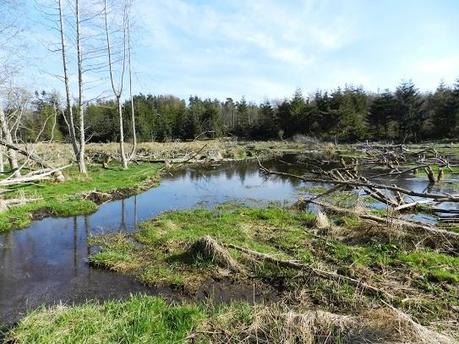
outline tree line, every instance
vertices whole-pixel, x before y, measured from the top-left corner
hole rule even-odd
[[[217,137],[230,135],[246,139],[262,140],[275,139],[288,139],[300,134],[324,140],[335,140],[341,142],[350,142],[367,139],[374,140],[390,140],[398,142],[417,142],[429,139],[450,139],[459,137],[459,80],[452,86],[441,83],[435,91],[430,93],[421,93],[411,81],[403,82],[392,92],[388,90],[376,94],[365,91],[362,87],[348,86],[330,91],[318,91],[310,97],[305,97],[299,89],[290,99],[264,102],[260,104],[248,102],[243,98],[236,101],[228,97],[224,102],[214,99],[204,99],[194,96],[186,100],[171,96],[157,96],[140,94],[133,96],[137,137],[141,141],[191,140],[196,138]],[[86,105],[87,136],[91,142],[119,142],[120,127],[117,100],[99,101]],[[34,110],[28,115],[28,129],[36,127],[36,130],[28,130],[29,140],[36,136],[36,131],[42,130],[42,124],[56,108],[61,107],[57,94],[35,93]],[[69,134],[63,119],[59,119],[56,126],[49,122],[42,137],[50,139],[66,140]],[[132,107],[131,100],[127,100],[122,106],[127,137],[133,137],[132,128],[130,124]]]

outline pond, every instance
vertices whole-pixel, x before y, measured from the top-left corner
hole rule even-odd
[[[238,201],[251,206],[260,206],[272,202],[276,202],[282,205],[292,203],[297,200],[300,193],[304,191],[305,185],[297,180],[279,176],[267,178],[260,172],[256,163],[251,161],[204,168],[200,167],[190,168],[165,176],[159,186],[127,199],[105,203],[93,215],[64,218],[47,218],[33,222],[28,228],[14,231],[0,235],[0,323],[8,324],[18,320],[26,311],[45,304],[82,302],[91,299],[123,298],[134,292],[142,292],[152,294],[173,295],[175,291],[165,288],[147,288],[128,276],[90,267],[86,261],[90,252],[87,241],[89,235],[118,231],[133,231],[139,222],[149,219],[165,211],[177,210],[198,207],[210,207],[226,202]],[[265,162],[266,166],[298,173],[304,172],[307,166],[295,163],[295,157],[285,157],[283,162],[275,161]],[[422,191],[428,184],[425,178],[406,178],[398,181],[399,185]]]

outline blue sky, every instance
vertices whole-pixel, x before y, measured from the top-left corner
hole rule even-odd
[[[162,0],[135,0],[134,11],[135,28],[134,57],[134,91],[155,94],[172,94],[185,98],[191,95],[224,99],[228,97],[239,98],[243,96],[250,100],[258,101],[288,97],[299,87],[306,95],[318,89],[329,89],[349,83],[363,86],[371,92],[394,87],[403,79],[412,79],[421,90],[434,90],[441,80],[451,84],[459,75],[459,0],[398,0],[365,1],[361,0],[245,0]],[[59,73],[59,62],[55,54],[32,44],[31,48],[40,62],[41,78],[34,78],[32,85],[42,88],[60,88],[55,77],[42,71]],[[33,44],[52,39],[54,34],[42,25],[34,31],[37,38]],[[30,10],[37,21],[41,20],[38,12]]]

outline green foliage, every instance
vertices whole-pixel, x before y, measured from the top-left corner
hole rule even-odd
[[[421,94],[411,81],[401,83],[394,92],[387,90],[380,94],[372,94],[359,87],[350,85],[327,92],[318,90],[312,98],[305,97],[298,88],[292,98],[277,102],[266,101],[259,105],[247,101],[244,97],[239,101],[228,98],[223,102],[213,99],[202,99],[194,95],[186,101],[173,96],[157,96],[141,94],[134,96],[137,136],[140,141],[168,141],[177,139],[188,140],[196,138],[212,138],[229,134],[248,139],[287,139],[299,134],[323,139],[350,142],[370,138],[412,142],[431,139],[455,138],[459,133],[459,81],[452,87],[441,84],[433,94]],[[45,123],[41,139],[46,140],[53,138],[61,141],[67,133],[67,127],[61,115],[54,126],[55,114],[62,112],[62,104],[58,104],[56,96],[42,93],[35,102],[35,111],[27,117],[27,131],[20,131],[25,141],[34,139]],[[89,136],[93,142],[118,141],[119,129],[118,117],[115,104],[112,100],[90,103],[86,110],[86,119]],[[126,135],[128,140],[132,135],[130,102],[126,102],[123,107]]]

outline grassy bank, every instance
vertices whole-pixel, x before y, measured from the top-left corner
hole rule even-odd
[[[290,209],[273,208],[255,209],[231,205],[225,205],[213,210],[197,210],[165,213],[154,220],[144,223],[139,231],[133,234],[116,234],[93,237],[92,244],[101,247],[101,251],[91,257],[92,264],[133,275],[141,281],[150,285],[172,285],[192,294],[205,280],[227,278],[238,281],[255,281],[267,287],[280,286],[279,292],[291,302],[315,304],[330,312],[360,312],[382,304],[385,298],[378,294],[368,294],[345,280],[335,281],[319,278],[305,271],[286,268],[265,260],[258,260],[228,245],[233,245],[268,255],[284,261],[294,261],[322,271],[334,272],[361,281],[393,296],[391,302],[424,323],[453,321],[457,316],[455,306],[459,304],[459,258],[428,246],[422,247],[419,243],[419,238],[396,230],[376,226],[371,228],[351,218],[334,217],[331,227],[317,229],[317,217],[312,213]],[[210,236],[224,248],[238,267],[237,272],[222,259],[220,253],[195,250],[195,243],[205,236]]]
[[[132,164],[128,170],[123,170],[119,164],[113,162],[108,169],[93,165],[89,167],[88,176],[80,175],[75,167],[64,171],[66,181],[62,183],[54,182],[42,182],[34,184],[16,186],[7,194],[9,198],[40,199],[40,200],[20,206],[14,207],[0,213],[0,232],[27,226],[34,218],[51,215],[56,216],[72,216],[94,212],[97,208],[100,200],[91,197],[90,192],[95,191],[103,193],[113,193],[112,197],[126,197],[151,186],[159,181],[159,174],[162,164]]]
[[[319,343],[427,343],[450,344],[455,342],[453,338],[439,333],[418,324],[404,314],[389,307],[378,308],[352,316],[345,316],[317,310],[308,310],[281,304],[255,305],[234,302],[226,305],[200,304],[169,304],[157,297],[135,296],[125,301],[111,301],[100,304],[94,303],[71,307],[60,306],[51,308],[43,308],[34,312],[21,321],[18,326],[7,334],[7,340],[20,344],[92,343],[96,344],[117,343],[156,343],[160,344],[181,343],[300,343],[308,344]]]
[[[419,240],[386,228],[369,228],[354,222],[348,227],[344,218],[331,217],[331,226],[323,227],[315,214],[292,209],[270,207],[258,209],[228,204],[212,210],[197,210],[166,213],[142,225],[138,232],[131,234],[115,234],[93,237],[91,242],[102,249],[91,257],[92,264],[130,274],[149,285],[174,285],[178,291],[192,297],[198,286],[207,281],[231,280],[235,284],[249,284],[275,292],[277,296],[267,303],[250,304],[243,302],[215,303],[212,298],[195,302],[171,303],[155,297],[134,296],[127,300],[87,304],[69,307],[61,306],[38,309],[27,316],[6,335],[16,343],[184,343],[248,343],[261,342],[284,343],[352,343],[356,342],[399,343],[455,343],[453,337],[444,337],[436,332],[445,332],[457,339],[457,306],[459,302],[459,259],[454,255],[420,246]],[[283,261],[294,261],[322,271],[334,272],[376,287],[385,293],[368,293],[365,289],[342,280],[330,280],[304,270],[290,269],[264,259],[259,260],[226,244],[252,250]],[[211,236],[220,247],[204,249],[195,243],[207,236]],[[386,292],[394,298],[386,298]]]

